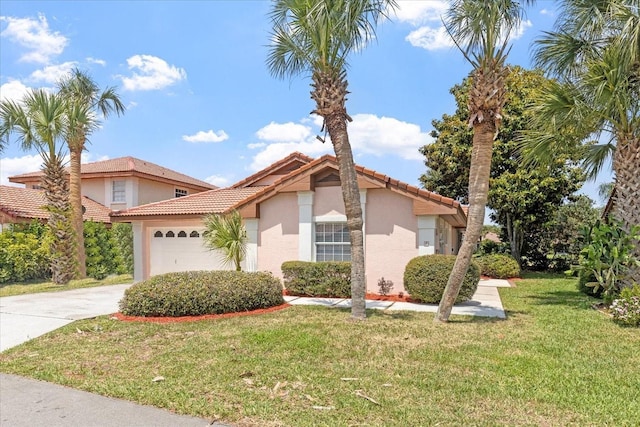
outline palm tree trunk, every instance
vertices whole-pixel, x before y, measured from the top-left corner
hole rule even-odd
[[[473,142],[469,181],[469,212],[467,220],[467,225],[463,241],[434,319],[434,323],[443,323],[448,321],[454,304],[471,261],[471,257],[480,238],[485,215],[485,208],[487,204],[493,142],[496,131],[496,123],[492,120],[488,120],[473,125]]]
[[[84,245],[84,234],[82,204],[81,181],[81,150],[74,149],[70,149],[70,174],[69,185],[72,223],[75,232],[78,266],[78,278],[86,278],[86,257]]]
[[[77,275],[77,268],[73,236],[74,232],[70,219],[69,188],[61,160],[56,157],[46,159],[44,169],[45,173],[42,180],[42,184],[48,204],[49,218],[48,224],[51,232],[51,238],[50,249],[52,257],[51,265],[52,279],[56,284],[66,284]]]
[[[631,135],[617,135],[618,142],[613,161],[613,167],[615,172],[616,182],[616,198],[614,202],[612,213],[614,217],[622,221],[624,227],[628,230],[631,225],[640,225],[640,139]],[[627,277],[624,283],[630,286],[633,283],[640,283],[640,268],[632,268],[628,273]],[[635,255],[640,260],[640,242],[636,242]]]
[[[363,239],[363,222],[359,188],[357,182],[357,176],[351,148],[348,135],[346,118],[344,114],[334,113],[325,117],[325,124],[332,141],[337,159],[342,192],[348,228],[350,233],[351,255],[351,297],[352,301],[351,318],[355,320],[366,320],[366,307],[365,296],[366,292]]]

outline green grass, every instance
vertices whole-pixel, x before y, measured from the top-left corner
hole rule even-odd
[[[360,323],[348,322],[349,311],[319,307],[297,306],[265,315],[174,324],[125,323],[105,317],[77,322],[0,354],[0,371],[18,374],[169,409],[179,413],[221,420],[240,426],[345,426],[349,425],[392,426],[464,425],[481,426],[510,425],[588,426],[593,425],[632,426],[640,419],[640,330],[617,327],[606,315],[590,307],[596,301],[575,290],[575,281],[551,276],[542,276],[517,282],[517,287],[499,289],[508,316],[507,320],[454,316],[448,325],[433,325],[433,313],[368,311],[368,321]],[[163,376],[165,381],[151,382],[155,376]],[[378,405],[358,395],[369,396]]]
[[[10,296],[43,292],[54,292],[74,289],[95,287],[109,285],[130,283],[133,282],[133,276],[126,274],[124,275],[110,276],[102,280],[97,280],[92,278],[88,278],[79,280],[74,280],[65,285],[58,285],[50,281],[33,281],[13,283],[6,283],[0,284],[0,297]]]

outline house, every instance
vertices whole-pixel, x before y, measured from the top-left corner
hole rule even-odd
[[[47,205],[47,201],[43,190],[6,186],[0,185],[0,232],[10,224],[30,222],[35,219],[45,221],[49,218],[49,214],[43,207]],[[85,221],[92,221],[110,224],[111,222],[109,209],[85,196],[82,201],[83,209],[83,217]]]
[[[184,196],[217,188],[207,183],[153,163],[132,157],[119,158],[82,164],[81,169],[82,194],[112,210],[120,210],[171,198]],[[8,181],[24,184],[26,188],[39,189],[43,172],[39,171],[10,177]]]
[[[248,271],[265,270],[282,277],[281,266],[284,261],[295,260],[311,261],[350,260],[349,238],[336,158],[328,154],[315,160],[299,153],[294,153],[228,188],[218,189],[111,213],[112,222],[132,222],[134,233],[134,280],[141,280],[165,272],[231,268],[222,263],[219,255],[206,249],[203,244],[203,218],[206,214],[239,211],[243,217],[248,237],[247,255],[243,268]],[[412,186],[366,168],[356,166],[364,221],[365,268],[368,292],[377,292],[377,282],[381,277],[394,282],[396,292],[402,291],[404,268],[409,260],[418,255],[439,253],[456,254],[467,219],[462,206],[455,200]]]

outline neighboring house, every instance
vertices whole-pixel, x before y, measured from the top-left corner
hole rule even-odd
[[[222,213],[238,210],[243,217],[248,236],[248,249],[243,268],[248,271],[265,270],[282,277],[281,263],[291,260],[316,261],[348,261],[350,257],[349,238],[336,158],[328,155],[314,160],[299,153],[293,154],[228,188],[209,191],[112,213],[112,222],[132,222],[134,233],[134,280],[141,280],[164,272],[232,268],[222,264],[219,256],[204,247],[202,237],[204,229],[203,218],[208,213]],[[367,291],[377,292],[377,282],[382,277],[395,283],[394,292],[402,291],[404,269],[409,260],[418,255],[439,253],[456,254],[461,234],[466,224],[466,216],[461,205],[452,199],[412,186],[366,168],[356,166],[364,221],[364,238]]]
[[[43,190],[5,186],[0,186],[0,232],[10,224],[30,222],[35,219],[43,221],[47,220],[49,216],[48,212],[43,208],[48,204]],[[110,210],[106,207],[84,196],[82,203],[84,212],[83,216],[85,221],[92,221],[110,224]]]
[[[210,184],[152,163],[132,157],[123,157],[109,160],[81,164],[81,172],[82,194],[112,210],[120,210],[154,202],[188,195],[218,188]],[[8,181],[23,184],[28,188],[39,189],[43,172],[39,171],[10,177]]]

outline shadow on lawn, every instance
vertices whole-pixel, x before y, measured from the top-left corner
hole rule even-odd
[[[578,291],[548,291],[541,295],[531,295],[526,298],[531,299],[533,304],[540,305],[565,306],[568,308],[586,310],[591,310],[593,305],[601,302],[599,299],[588,296]]]

